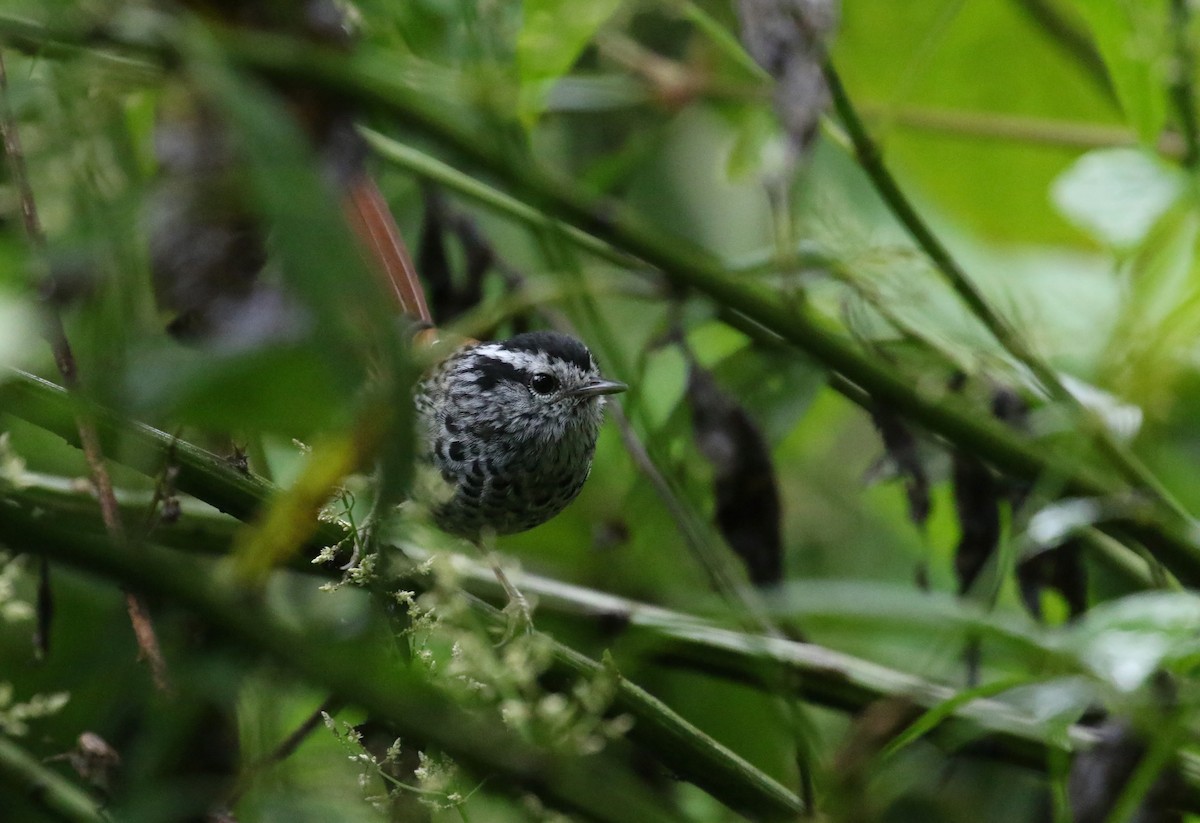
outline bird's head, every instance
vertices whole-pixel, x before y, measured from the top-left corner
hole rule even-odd
[[[464,376],[480,397],[488,398],[493,410],[510,417],[509,422],[527,430],[531,436],[561,437],[564,431],[576,426],[598,427],[605,396],[623,391],[627,388],[623,383],[602,378],[594,359],[585,345],[573,337],[562,333],[538,331],[521,334],[506,340],[481,344],[472,348],[464,359]]]

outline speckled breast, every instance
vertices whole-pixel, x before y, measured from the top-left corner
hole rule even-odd
[[[499,535],[520,532],[544,523],[562,511],[579,493],[589,474],[596,438],[566,438],[553,444],[524,443],[507,454],[472,454],[462,441],[444,439],[436,443],[430,457],[446,482],[454,485],[456,490],[446,502],[430,507],[434,519],[443,530],[466,537],[476,537],[487,528]]]

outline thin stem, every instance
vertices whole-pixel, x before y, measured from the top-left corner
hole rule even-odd
[[[1010,114],[987,111],[971,111],[920,106],[893,107],[880,104],[859,104],[860,114],[868,120],[885,120],[889,125],[952,135],[961,137],[1024,143],[1059,149],[1078,149],[1082,150],[1138,146],[1137,134],[1125,127]],[[1169,157],[1181,158],[1185,149],[1181,136],[1169,130],[1161,135],[1157,147],[1159,152]]]

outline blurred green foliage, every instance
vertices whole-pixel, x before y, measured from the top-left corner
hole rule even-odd
[[[1162,756],[1132,781],[1127,807],[1141,801],[1175,751],[1195,752],[1196,599],[1151,554],[1167,509],[1200,509],[1200,416],[1197,168],[1188,168],[1178,95],[1194,96],[1195,22],[1177,38],[1167,0],[845,0],[829,55],[901,189],[1024,343],[1071,387],[1077,402],[1057,396],[960,301],[857,164],[843,124],[830,116],[793,171],[772,108],[770,77],[740,49],[735,9],[709,0],[629,3],[357,1],[350,14],[360,42],[351,54],[234,37],[210,19],[164,4],[93,1],[57,5],[3,0],[0,27],[11,108],[47,240],[45,249],[26,243],[13,176],[0,191],[0,363],[62,382],[40,329],[49,307],[63,316],[87,399],[221,454],[247,449],[252,469],[287,490],[329,454],[304,446],[359,434],[405,402],[415,368],[339,209],[329,170],[303,133],[295,88],[324,83],[369,126],[548,217],[540,225],[445,180],[440,191],[492,255],[480,306],[454,323],[454,332],[501,337],[525,325],[567,324],[589,343],[607,375],[631,384],[598,443],[592,475],[580,498],[550,524],[497,541],[507,566],[712,620],[701,627],[804,640],[860,659],[829,671],[883,666],[951,689],[919,695],[907,686],[802,701],[805,685],[774,674],[757,683],[756,639],[736,653],[744,678],[676,661],[668,640],[623,638],[622,619],[581,621],[553,605],[535,611],[537,627],[630,680],[831,819],[917,821],[1068,820],[1068,750],[1092,740],[1076,721],[1100,710],[1135,727]],[[137,655],[118,581],[55,563],[50,653],[41,661],[31,651],[39,547],[12,540],[0,579],[0,732],[85,787],[60,758],[88,730],[120,749],[120,779],[94,791],[121,821],[189,820],[232,796],[237,820],[554,820],[553,791],[473,767],[445,775],[436,745],[401,739],[402,779],[364,755],[350,726],[368,719],[360,706],[338,707],[284,762],[252,770],[327,697],[324,685],[152,591],[145,592],[177,691],[157,694]],[[440,565],[418,610],[381,609],[372,574],[327,592],[307,570],[278,570],[253,608],[316,640],[374,637],[399,619],[400,637],[362,665],[364,681],[405,658],[473,717],[505,718],[516,739],[569,757],[600,748],[684,821],[743,819],[707,792],[655,766],[662,752],[623,740],[624,721],[604,715],[611,683],[598,674],[572,692],[537,641],[496,649],[480,617],[463,606],[458,573]],[[167,337],[152,295],[147,225],[161,171],[153,146],[164,100],[201,93],[226,120],[244,161],[236,183],[270,230],[268,280],[284,284],[308,320],[283,339],[247,347],[188,348]],[[960,598],[955,554],[974,514],[962,506],[964,464],[1000,479],[985,444],[922,428],[837,369],[698,290],[685,290],[546,195],[548,179],[605,216],[635,214],[637,228],[672,249],[702,248],[737,286],[753,288],[959,417],[990,422],[1000,388],[1031,407],[1011,432],[1053,467],[1037,478],[1001,478],[992,497],[1001,531],[980,580]],[[783,510],[784,584],[752,592],[713,521],[715,468],[696,445],[686,388],[692,360],[745,409],[769,448]],[[89,467],[33,410],[5,407],[0,387],[0,494],[24,504],[45,487],[48,520],[94,534],[99,523],[63,502]],[[972,758],[968,739],[931,736],[938,710],[892,751],[853,710],[887,696],[1018,725],[1038,742],[1034,757]],[[240,525],[186,496],[175,526],[145,514],[168,478],[113,466],[132,537],[221,555]],[[1028,615],[1018,571],[1030,556],[1081,540],[1090,612],[1072,623],[1062,587],[1033,587],[1043,624]],[[431,175],[376,157],[367,161],[409,245],[419,252]],[[927,521],[912,518],[898,454],[886,452],[870,413],[895,416],[910,432],[932,506]],[[371,464],[336,488],[326,515],[362,525],[371,508]],[[400,517],[372,535],[433,551],[471,551]],[[0,781],[0,819],[54,820],[38,802]],[[1112,491],[1072,508],[1071,474],[1082,467],[1112,481]],[[70,694],[62,710],[10,724],[37,695]],[[411,454],[395,431],[379,462],[402,478]],[[591,231],[617,251],[603,257],[577,247],[569,230]],[[1193,555],[1200,552],[1194,521],[1182,515],[1168,524]],[[246,777],[235,792],[207,770],[208,755]],[[137,449],[128,433],[102,440],[117,463]],[[449,265],[460,280],[470,255],[454,246]],[[980,649],[974,684],[964,649]],[[299,15],[304,4],[254,4]],[[1197,814],[1197,781],[1182,804]]]

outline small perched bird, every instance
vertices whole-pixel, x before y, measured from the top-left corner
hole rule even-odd
[[[418,384],[414,398],[424,445],[414,497],[430,510],[436,525],[450,533],[476,540],[488,533],[505,534],[531,529],[555,516],[577,496],[589,474],[606,396],[626,390],[625,383],[602,379],[592,355],[581,341],[558,332],[529,332],[502,341],[477,344],[458,349],[441,362]]]

